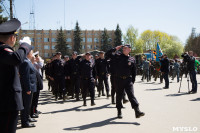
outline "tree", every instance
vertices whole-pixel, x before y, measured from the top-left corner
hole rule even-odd
[[[112,48],[112,46],[109,42],[109,36],[105,27],[102,35],[101,38],[101,42],[102,46],[101,44],[101,50],[105,52],[106,52]]]
[[[3,11],[1,4],[0,7],[0,24],[8,20],[8,17],[3,17],[3,15],[1,15]],[[0,4],[2,1],[3,0],[0,0]]]
[[[82,39],[81,34],[81,30],[77,21],[76,24],[74,32],[74,38],[73,36],[74,42],[74,46],[73,50],[78,52],[79,54],[81,51],[81,45]]]
[[[114,34],[115,34],[114,44],[116,46],[114,47],[122,45],[122,32],[119,26],[119,24],[117,24],[117,27]]]
[[[62,28],[63,27],[61,27],[57,36],[56,41],[57,45],[55,46],[56,52],[61,52],[63,56],[64,55],[69,55],[70,53],[69,52],[69,48],[67,43],[66,42],[66,36],[63,31]]]
[[[134,50],[136,49],[136,41],[138,34],[138,30],[133,27],[134,26],[129,26],[129,28],[127,30],[125,35],[123,36],[124,40],[125,43],[131,45],[133,51]]]

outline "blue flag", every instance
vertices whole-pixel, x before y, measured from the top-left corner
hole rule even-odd
[[[156,55],[156,61],[159,61],[159,57],[163,55],[162,51],[158,43],[157,42]]]

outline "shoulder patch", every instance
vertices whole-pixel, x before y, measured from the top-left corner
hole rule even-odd
[[[3,49],[8,52],[12,52],[14,51],[8,48]]]
[[[135,61],[134,57],[132,57],[130,56],[128,60],[130,62],[135,63]]]

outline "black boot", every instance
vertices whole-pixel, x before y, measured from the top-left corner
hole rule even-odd
[[[134,110],[135,110],[135,114],[136,118],[140,118],[140,117],[145,115],[145,113],[140,111],[138,107],[135,107]]]
[[[86,99],[84,99],[83,102],[83,106],[87,106],[86,101]]]
[[[80,95],[76,94],[76,101],[80,101],[79,96]]]
[[[92,106],[96,105],[94,101],[95,100],[91,100],[91,106]]]
[[[112,96],[108,93],[110,92],[107,92],[107,98],[111,97]]]
[[[102,96],[101,95],[101,91],[99,91],[98,97]]]
[[[104,89],[102,91],[102,96],[105,96]]]
[[[118,113],[117,118],[122,119],[123,118],[122,115],[121,108],[117,108]]]
[[[116,104],[115,101],[115,99],[113,95],[112,98],[112,102],[111,100],[112,104]]]

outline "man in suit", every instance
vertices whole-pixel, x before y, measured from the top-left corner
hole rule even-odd
[[[36,127],[34,126],[36,125],[28,123],[35,120],[30,119],[31,102],[32,102],[33,93],[36,92],[36,85],[37,81],[36,76],[36,72],[34,67],[31,61],[33,54],[32,56],[33,52],[32,49],[27,56],[27,58],[25,58],[24,63],[21,64],[19,68],[20,75],[20,79],[22,87],[22,95],[24,108],[21,112],[21,122],[22,128],[32,127]]]
[[[14,51],[12,47],[13,47],[16,41],[17,35],[17,29],[20,27],[21,23],[20,21],[16,19],[12,19],[0,25],[0,108],[0,133],[15,133],[16,131],[18,116],[18,111],[23,109],[22,95],[22,91],[20,83],[18,71],[18,67],[24,60],[24,59],[31,48],[30,38],[26,37],[22,40],[20,40],[20,46],[18,50]]]

